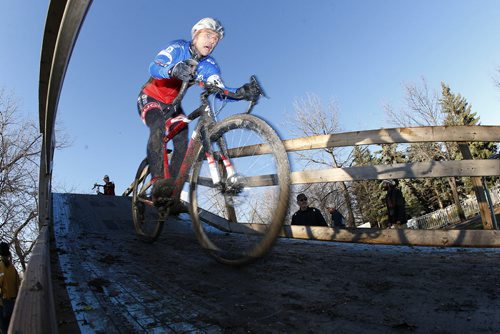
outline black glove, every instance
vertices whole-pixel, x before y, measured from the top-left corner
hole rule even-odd
[[[236,90],[236,94],[242,99],[244,99],[250,101],[257,101],[261,93],[258,88],[254,85],[250,84],[247,83],[242,86]]]
[[[196,75],[195,73],[196,69],[196,62],[193,63],[192,61],[188,60],[184,61],[182,61],[175,64],[173,68],[170,71],[170,76],[175,77],[183,81],[190,81],[194,79]]]

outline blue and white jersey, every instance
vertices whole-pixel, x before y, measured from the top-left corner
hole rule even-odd
[[[220,69],[214,58],[209,55],[198,60],[195,54],[191,47],[191,42],[184,40],[177,40],[172,42],[164,49],[159,52],[150,64],[149,69],[151,77],[149,81],[144,85],[143,90],[145,94],[149,95],[158,100],[168,104],[172,102],[178,94],[182,82],[178,79],[170,76],[169,71],[179,62],[191,59],[199,61],[196,69],[197,76],[197,80],[213,84],[226,89],[234,93],[236,88],[226,88],[220,76]]]

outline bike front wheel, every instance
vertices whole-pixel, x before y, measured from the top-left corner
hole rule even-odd
[[[165,221],[168,215],[168,210],[164,211],[160,210],[153,205],[151,193],[152,187],[151,179],[152,177],[149,171],[149,165],[147,159],[144,159],[141,163],[137,171],[133,185],[132,208],[132,213],[134,225],[136,233],[140,239],[146,242],[154,242],[159,236],[162,230]]]
[[[205,151],[201,148],[196,158],[190,180],[190,189],[189,193],[193,226],[199,242],[217,261],[227,264],[240,265],[248,263],[266,254],[272,246],[281,231],[288,208],[290,183],[290,171],[288,157],[282,141],[272,127],[263,120],[253,115],[239,114],[228,118],[216,124],[209,132],[212,154],[215,160],[207,159]],[[221,181],[214,185],[210,170],[210,165],[216,168]],[[229,156],[230,162],[224,163],[222,156]],[[231,166],[236,173],[232,175]]]

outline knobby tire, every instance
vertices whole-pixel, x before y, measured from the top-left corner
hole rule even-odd
[[[154,242],[160,235],[165,221],[168,216],[168,211],[163,212],[151,205],[147,205],[139,199],[151,198],[151,187],[145,187],[151,180],[151,175],[149,172],[149,165],[147,159],[144,159],[139,166],[133,184],[132,207],[132,212],[134,227],[137,235],[142,241],[150,243]]]
[[[211,144],[215,153],[222,151],[221,146],[227,146],[232,153],[231,163],[235,166],[237,177],[231,179],[238,191],[227,191],[229,180],[223,179],[223,186],[217,188],[211,183],[206,159],[204,149],[200,146],[190,179],[189,194],[193,226],[198,240],[202,247],[219,262],[231,265],[241,265],[249,263],[265,255],[272,247],[282,228],[288,207],[290,186],[290,170],[288,157],[284,145],[274,129],[263,120],[251,114],[238,114],[227,118],[214,125],[209,134]],[[245,157],[233,157],[245,146],[251,148]],[[216,163],[220,175],[227,175],[227,168],[221,163]],[[266,154],[257,154],[258,147],[270,147]]]

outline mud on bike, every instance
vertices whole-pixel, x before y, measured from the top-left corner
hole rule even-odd
[[[134,224],[137,235],[146,242],[153,242],[158,238],[167,219],[174,198],[178,198],[187,180],[188,184],[189,211],[194,231],[201,246],[219,262],[232,265],[242,265],[261,257],[270,250],[282,228],[288,207],[290,180],[290,170],[288,156],[281,139],[273,128],[261,118],[250,114],[258,100],[250,101],[246,112],[230,116],[219,121],[217,117],[221,109],[215,108],[215,97],[237,99],[235,94],[212,84],[198,82],[202,90],[200,95],[201,105],[190,114],[177,116],[175,120],[176,127],[165,124],[163,169],[165,179],[170,177],[167,145],[171,139],[192,121],[198,118],[198,123],[191,136],[178,176],[173,182],[172,200],[159,207],[153,205],[151,193],[153,183],[147,159],[143,160],[138,169],[133,185],[132,211]],[[178,96],[173,103],[174,107],[180,102],[186,91],[188,84],[184,81]],[[256,77],[252,76],[249,83],[260,92],[259,97],[265,95]],[[209,97],[214,97],[214,102],[210,102]]]

